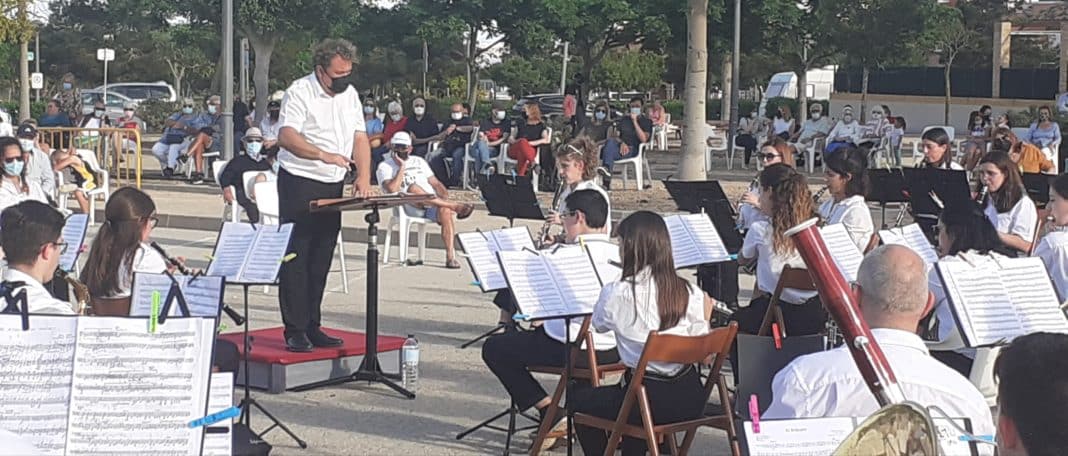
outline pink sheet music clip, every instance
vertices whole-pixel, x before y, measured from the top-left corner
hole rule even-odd
[[[758,398],[756,394],[751,394],[749,401],[749,412],[752,425],[752,429],[754,434],[760,434],[760,425]]]

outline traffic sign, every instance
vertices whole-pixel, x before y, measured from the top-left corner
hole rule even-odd
[[[31,74],[31,89],[44,89],[44,82],[43,73],[36,72]]]
[[[101,49],[97,49],[97,61],[113,61],[115,58],[114,49],[103,48]]]
[[[27,60],[30,61],[34,61],[35,59],[35,53],[32,51],[28,51],[27,54]]]

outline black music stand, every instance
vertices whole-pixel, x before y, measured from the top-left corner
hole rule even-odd
[[[1022,173],[1023,183],[1028,195],[1034,202],[1038,208],[1044,208],[1049,201],[1049,188],[1052,181],[1055,176],[1039,173]]]
[[[663,183],[670,196],[675,202],[679,210],[696,213],[708,208],[708,203],[719,201],[730,201],[719,182],[715,180],[705,181],[673,181],[666,178]],[[733,206],[729,205],[731,216],[736,216]]]
[[[903,168],[904,173],[909,192],[909,200],[914,218],[934,244],[937,238],[935,231],[937,220],[944,208],[957,207],[968,204],[975,204],[972,199],[966,171],[960,170],[949,170],[933,168]],[[937,197],[938,201],[931,197],[932,193]]]
[[[545,215],[540,207],[529,177],[494,174],[480,186],[481,196],[485,202],[490,215],[504,217],[508,219],[510,227],[514,226],[514,219],[545,220]]]
[[[364,198],[358,197],[348,198],[320,199],[310,203],[310,212],[330,211],[369,210],[364,219],[368,224],[366,318],[366,352],[357,371],[347,376],[330,379],[301,386],[292,390],[297,391],[304,391],[324,386],[329,386],[360,381],[384,384],[409,399],[415,399],[415,394],[393,381],[402,379],[400,374],[387,373],[383,371],[378,356],[378,303],[379,253],[377,244],[378,234],[377,224],[380,220],[379,210],[409,204],[418,204],[434,199],[435,195],[423,194],[421,195],[393,195]]]
[[[868,173],[871,184],[871,188],[867,197],[867,201],[878,202],[880,207],[881,223],[881,229],[887,229],[886,218],[886,208],[888,203],[906,203],[910,201],[908,187],[903,170],[899,168],[893,169],[869,169]],[[904,205],[899,210],[904,211]]]

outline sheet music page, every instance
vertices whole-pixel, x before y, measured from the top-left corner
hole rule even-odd
[[[500,265],[518,305],[520,313],[526,315],[529,319],[544,315],[561,314],[566,311],[567,305],[558,286],[555,284],[554,277],[547,264],[540,254],[536,254],[526,250],[519,251],[503,251],[497,252]]]
[[[209,392],[207,416],[219,412],[234,406],[233,372],[216,372],[211,374],[211,383]],[[233,419],[228,419],[210,425],[210,427],[218,427],[227,429],[227,433],[205,433],[203,451],[202,456],[232,456],[232,439]]]
[[[863,260],[863,256],[846,230],[843,224],[831,224],[820,228],[821,235],[831,255],[847,282],[855,282],[860,265]]]
[[[507,284],[496,257],[496,248],[493,238],[488,238],[488,233],[483,232],[458,233],[458,238],[470,264],[473,273],[483,291],[489,291],[507,288]]]
[[[903,235],[901,228],[893,228],[891,229],[878,231],[879,237],[883,244],[888,245],[896,245],[909,246]]]
[[[963,434],[951,425],[950,419],[942,418],[932,418],[932,421],[935,426],[938,437],[939,445],[944,456],[973,456],[971,442],[960,440]],[[967,429],[966,425],[968,420],[964,418],[953,418],[952,421],[956,423],[961,429]],[[979,448],[993,448],[985,445]],[[992,454],[992,452],[988,452],[983,454]]]
[[[59,267],[65,271],[72,272],[75,268],[76,263],[85,239],[89,219],[87,214],[72,214],[67,219],[61,233],[62,238],[67,244],[66,252],[61,255],[59,263]]]
[[[602,286],[612,282],[618,281],[622,274],[621,261],[618,247],[615,243],[596,241],[587,241],[584,244]]]
[[[213,253],[213,258],[206,271],[208,275],[224,276],[229,281],[237,281],[256,236],[257,231],[251,224],[226,222],[221,229],[215,249]]]
[[[992,267],[974,267],[963,261],[940,261],[937,266],[953,311],[961,328],[961,333],[969,347],[973,347],[993,344],[1003,339],[1009,340],[1023,332],[1023,327],[1007,291],[999,277],[1000,271]]]
[[[223,294],[224,278],[220,276],[200,276],[190,282],[190,276],[179,276],[174,276],[177,281],[189,308],[190,316],[216,318],[219,314]],[[170,277],[165,274],[136,273],[131,297],[130,316],[150,316],[153,291],[160,292],[162,306],[172,283]],[[175,316],[181,315],[179,307],[176,300],[171,306],[170,311],[168,315]]]
[[[219,316],[224,291],[225,278],[221,276],[199,276],[194,279],[188,276],[183,276],[181,287],[192,317],[204,317],[215,318]]]
[[[914,223],[902,228],[902,233],[908,246],[918,253],[925,262],[930,265],[937,263],[938,259],[938,254],[918,224]]]
[[[1060,307],[1059,300],[1042,260],[1037,257],[1025,257],[1021,258],[999,259],[1001,267],[1000,277],[1014,305],[1024,330],[1020,335],[1042,331],[1062,333],[1068,333],[1068,321]]]
[[[151,312],[152,297],[154,292],[160,292],[160,306],[164,306],[172,281],[169,275],[163,274],[156,274],[135,272],[131,293],[130,316],[149,316]],[[176,301],[172,306],[168,315],[175,316],[181,314]],[[185,276],[174,276],[179,283],[179,288],[184,281]],[[190,311],[192,314],[192,308],[190,304]]]
[[[496,242],[496,250],[521,250],[524,248],[534,249],[535,247],[529,231],[524,227],[515,227],[497,230],[490,232],[491,236]]]
[[[199,454],[204,428],[188,428],[189,421],[205,416],[215,320],[200,318],[173,318],[159,325],[155,333],[148,333],[146,319],[112,317],[80,318],[77,330],[78,346],[75,353],[67,441],[67,455],[129,454],[176,455]]]
[[[66,447],[67,424],[75,348],[75,338],[78,319],[74,317],[32,316],[30,330],[22,331],[20,315],[1,315],[0,320],[0,357],[3,361],[3,367],[0,371],[0,427],[16,434],[34,445],[44,455],[64,456]]]
[[[825,456],[833,453],[838,446],[855,428],[854,418],[848,417],[821,418],[759,421],[760,433],[754,433],[751,420],[743,423],[746,442],[751,456]]]
[[[727,261],[730,259],[730,255],[711,220],[707,214],[689,214],[680,216],[680,218],[686,225],[694,241],[698,251],[701,256],[701,264]]]
[[[282,259],[286,256],[293,227],[292,223],[277,226],[259,225],[256,238],[248,254],[248,258],[238,280],[243,283],[274,283],[278,276],[282,263]],[[307,253],[301,252],[293,252],[299,255]]]
[[[602,287],[590,257],[582,247],[575,245],[558,248],[555,252],[543,254],[557,286],[563,298],[564,308],[563,312],[557,315],[591,313],[600,295]]]
[[[687,227],[687,225],[681,215],[674,215],[663,218],[668,229],[671,240],[671,245],[673,258],[676,268],[683,268],[701,264],[702,256],[694,238]]]

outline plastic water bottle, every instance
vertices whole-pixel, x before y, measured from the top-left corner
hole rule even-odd
[[[402,375],[402,379],[403,387],[410,391],[416,391],[419,374],[419,344],[414,335],[409,334],[402,347],[402,360],[403,364]]]

